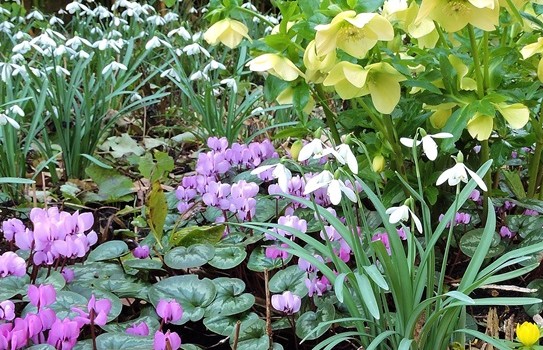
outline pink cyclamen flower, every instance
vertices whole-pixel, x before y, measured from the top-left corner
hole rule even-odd
[[[144,322],[138,323],[140,324],[134,323],[133,325],[126,329],[126,333],[131,335],[142,336],[148,336],[149,334],[149,328],[147,324]]]
[[[66,268],[64,268],[61,273],[67,283],[69,283],[73,281],[75,277],[75,273],[72,269]]]
[[[277,310],[285,313],[291,315],[299,311],[301,306],[301,298],[289,291],[285,291],[282,295],[276,294],[271,297],[271,303],[273,307]]]
[[[12,275],[20,277],[26,275],[26,261],[15,253],[10,251],[8,251],[0,256],[0,277],[6,277]]]
[[[310,279],[306,277],[305,284],[308,289],[308,296],[311,297],[316,294],[316,295],[321,296],[330,288],[331,288],[331,285],[328,279],[324,276],[320,277],[322,278],[314,277]]]
[[[265,256],[270,259],[278,259],[276,258],[286,259],[288,258],[288,254],[285,250],[280,248],[286,248],[289,246],[288,245],[284,243],[280,245],[280,247],[276,246],[272,246],[266,247],[265,252]]]
[[[15,234],[26,231],[26,228],[21,220],[14,218],[6,220],[2,223],[2,229],[4,236],[5,239],[12,242],[14,240]]]
[[[0,320],[5,320],[10,321],[14,319],[15,317],[15,307],[14,303],[10,300],[5,300],[7,301],[0,302]]]
[[[50,305],[56,301],[56,292],[55,288],[51,285],[42,285],[38,286],[34,285],[30,285],[28,289],[28,295],[31,304],[35,306],[39,309]]]
[[[133,251],[134,258],[135,257],[139,259],[143,259],[148,258],[150,254],[150,250],[149,246],[145,245],[138,245]]]
[[[501,237],[506,238],[511,238],[513,237],[515,233],[510,230],[507,226],[502,226],[500,229],[499,233]]]
[[[183,310],[181,306],[177,301],[173,300],[160,300],[156,308],[157,314],[163,319],[164,323],[168,323],[175,322],[181,319],[183,314]]]
[[[80,316],[74,318],[78,323],[80,328],[81,327],[86,324],[90,324],[91,322],[96,325],[102,326],[107,323],[107,316],[110,311],[112,306],[112,302],[108,299],[104,299],[96,300],[96,299],[93,293],[87,305],[87,313],[78,308],[72,308],[73,311],[78,312]]]
[[[176,350],[180,348],[181,344],[181,339],[179,335],[175,332],[171,333],[169,330],[165,333],[160,332],[162,331],[157,331],[154,337],[153,350]]]
[[[62,319],[64,320],[57,319],[53,324],[51,328],[47,339],[47,343],[53,346],[57,349],[66,350],[71,350],[75,345],[79,336],[80,331],[80,327],[78,322],[70,320],[69,318]]]

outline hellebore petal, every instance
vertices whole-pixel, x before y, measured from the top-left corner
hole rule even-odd
[[[500,103],[495,105],[497,109],[502,115],[513,129],[519,129],[525,126],[529,120],[529,109],[524,105],[520,103],[516,103],[509,105],[504,103]]]
[[[491,116],[481,114],[477,112],[471,120],[467,123],[467,127],[468,131],[472,137],[480,141],[487,140],[490,136],[493,129],[493,117]]]

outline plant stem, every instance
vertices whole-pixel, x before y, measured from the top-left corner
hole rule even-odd
[[[474,67],[476,77],[477,87],[477,94],[479,99],[482,99],[484,96],[484,87],[483,74],[482,74],[480,62],[478,50],[478,46],[476,40],[474,29],[472,25],[468,24],[467,26],[470,40],[471,48],[471,52],[473,57]]]
[[[322,107],[325,115],[325,121],[330,130],[333,139],[336,144],[341,144],[341,139],[336,124],[336,116],[334,112],[330,108],[326,100],[324,91],[322,88],[322,86],[317,84],[315,87],[315,89],[317,100]]]
[[[270,21],[264,16],[257,12],[252,11],[249,9],[238,6],[236,9],[241,12],[245,13],[258,18],[259,19],[264,22],[271,27],[273,27],[276,25]]]
[[[540,171],[540,166],[541,158],[543,150],[543,100],[542,100],[540,109],[539,114],[539,121],[534,118],[531,119],[532,127],[536,135],[536,146],[533,157],[529,164],[529,168],[528,191],[527,195],[530,199],[535,197],[538,174]]]

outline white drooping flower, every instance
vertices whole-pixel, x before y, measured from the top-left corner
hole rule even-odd
[[[8,116],[8,115],[4,113],[0,113],[0,125],[4,126],[5,125],[8,123],[16,129],[19,129],[20,127],[19,123],[12,118]]]
[[[158,36],[154,36],[146,43],[145,48],[147,50],[149,50],[163,46],[167,47],[168,48],[172,48],[172,45],[168,42],[157,37]]]
[[[273,168],[272,176],[278,180],[278,184],[281,189],[284,193],[289,193],[288,186],[289,181],[292,177],[292,172],[281,163],[277,163],[277,164],[261,166],[251,171],[251,175],[258,175],[268,170]]]
[[[358,172],[358,163],[353,153],[350,148],[347,144],[342,144],[338,146],[334,147],[328,147],[324,145],[322,141],[318,139],[315,139],[303,146],[299,153],[298,157],[298,161],[303,161],[308,159],[311,157],[314,159],[318,159],[324,157],[322,156],[330,155],[334,156],[339,163],[343,165],[347,164],[352,173],[357,174]]]
[[[463,162],[463,156],[460,151],[458,155],[455,159],[457,163],[451,168],[444,171],[439,177],[435,185],[440,185],[446,181],[447,181],[450,186],[456,186],[461,182],[468,183],[468,174],[474,179],[477,184],[483,191],[487,191],[487,186],[478,174],[466,167]]]
[[[438,151],[437,143],[433,140],[436,139],[450,138],[454,136],[450,133],[442,132],[444,133],[439,133],[431,135],[432,134],[428,134],[422,137],[421,140],[417,140],[409,138],[403,138],[405,137],[400,138],[400,142],[407,147],[413,147],[416,140],[416,147],[422,143],[423,148],[424,152],[428,158],[433,161],[437,158]]]
[[[345,194],[349,200],[353,202],[357,202],[357,198],[355,192],[351,189],[345,185],[343,181],[339,179],[335,179],[334,175],[328,170],[324,170],[324,171],[308,180],[305,186],[304,195],[309,194],[321,188],[327,187],[327,194],[330,199],[331,203],[335,205],[339,204],[341,200],[341,193]]]
[[[422,225],[420,219],[416,215],[409,207],[408,205],[404,204],[398,207],[391,207],[386,210],[386,214],[390,215],[389,219],[389,223],[396,224],[401,221],[405,221],[409,220],[410,215],[415,225],[416,229],[422,234]]]
[[[102,71],[102,74],[105,75],[111,72],[116,72],[120,70],[127,71],[127,67],[124,64],[114,61],[104,67]]]

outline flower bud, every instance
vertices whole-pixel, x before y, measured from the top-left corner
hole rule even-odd
[[[302,149],[303,145],[302,141],[300,140],[298,140],[294,142],[291,147],[290,152],[292,159],[293,159],[297,160],[301,149]]]
[[[322,135],[322,128],[319,127],[314,133],[313,135],[315,139],[320,139]]]
[[[385,162],[386,164],[385,158],[380,154],[378,154],[378,155],[374,157],[372,163],[372,167],[373,171],[379,173],[383,171],[385,167]]]

